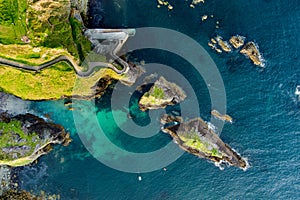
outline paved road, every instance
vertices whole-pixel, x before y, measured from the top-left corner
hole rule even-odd
[[[87,71],[82,71],[82,70],[78,68],[77,64],[66,56],[60,56],[56,58],[41,65],[37,66],[30,65],[24,64],[6,59],[4,58],[0,58],[0,64],[20,69],[24,69],[32,71],[39,71],[43,69],[51,66],[59,62],[66,62],[71,65],[79,76],[86,77],[92,74],[95,69],[99,67],[102,67],[109,68],[115,71],[116,73],[121,74],[127,71],[128,64],[125,61],[121,60],[127,65],[122,65],[125,67],[121,70],[117,69],[115,66],[110,63],[100,62],[90,62]]]

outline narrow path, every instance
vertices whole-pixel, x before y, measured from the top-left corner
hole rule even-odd
[[[77,64],[72,60],[66,56],[58,56],[58,57],[54,59],[43,64],[37,66],[24,64],[14,61],[9,60],[4,58],[0,58],[0,64],[20,69],[24,69],[32,71],[39,71],[60,62],[66,62],[73,67],[75,71],[79,76],[86,77],[92,74],[96,67],[102,67],[109,68],[115,71],[116,73],[121,74],[127,71],[128,64],[123,66],[125,67],[121,70],[118,69],[113,65],[109,63],[101,62],[92,62],[88,63],[88,70],[86,71],[82,71],[82,70],[78,68]],[[121,60],[124,62],[126,61]]]

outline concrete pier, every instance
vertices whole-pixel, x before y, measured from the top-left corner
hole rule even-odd
[[[130,36],[134,36],[136,31],[135,29],[86,29],[84,33],[84,34],[92,43],[94,47],[94,51],[99,54],[106,56],[106,58],[109,60],[107,61],[117,67],[121,67],[123,72],[127,72],[129,68],[128,63],[121,59],[117,54]]]

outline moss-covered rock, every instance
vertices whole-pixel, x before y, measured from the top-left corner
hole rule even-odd
[[[11,116],[6,113],[1,113],[0,116],[0,165],[6,165],[14,167],[27,165],[31,163],[37,159],[42,155],[48,153],[51,149],[51,144],[62,144],[67,145],[70,141],[69,134],[65,132],[64,128],[62,126],[55,124],[46,122],[46,121],[40,118],[30,114]]]
[[[164,77],[160,77],[154,84],[150,89],[150,90],[143,95],[139,101],[139,105],[140,109],[144,111],[150,109],[155,109],[164,108],[168,105],[174,105],[182,101],[186,98],[186,95],[184,91],[178,86],[174,83],[168,82]]]
[[[196,118],[191,120],[187,122],[181,122],[177,121],[173,118],[166,115],[161,121],[167,123],[176,122],[175,124],[165,127],[163,131],[171,135],[178,145],[184,150],[199,157],[207,159],[217,163],[227,163],[234,166],[244,169],[248,167],[248,162],[237,153],[228,145],[224,143],[214,131],[200,118]]]

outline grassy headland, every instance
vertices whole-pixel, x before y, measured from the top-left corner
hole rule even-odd
[[[36,66],[41,65],[54,59],[62,55],[67,57],[73,61],[78,69],[85,69],[80,66],[87,55],[91,50],[91,42],[82,34],[82,23],[73,17],[72,5],[70,0],[0,0],[0,57],[21,63]],[[4,66],[0,66],[0,90],[1,90],[27,100],[35,100],[58,99],[67,96],[78,95],[89,96],[91,93],[91,88],[95,86],[98,80],[104,76],[108,76],[119,79],[123,77],[108,69],[102,69],[85,78],[77,76],[75,70],[65,62],[60,62],[38,72],[27,71]],[[77,93],[73,94],[75,84]],[[105,62],[105,58],[100,58]]]
[[[23,99],[32,100],[36,100],[59,99],[63,97],[69,97],[73,95],[76,95],[84,97],[89,97],[93,95],[93,88],[97,83],[100,78],[107,76],[111,77],[115,79],[121,79],[123,76],[117,74],[112,70],[103,68],[96,72],[92,76],[86,77],[78,77],[75,72],[74,69],[67,64],[63,62],[54,65],[39,72],[31,72],[3,66],[0,66],[0,85],[3,91],[14,95]]]
[[[36,133],[26,134],[25,134],[23,130],[20,122],[15,120],[13,120],[8,123],[4,122],[0,122],[0,133],[1,131],[0,149],[1,149],[12,146],[22,146],[26,145],[30,147],[32,151],[23,151],[24,155],[22,156],[28,156],[32,154],[35,147],[39,144],[37,140],[38,136]],[[0,154],[0,160],[4,160],[4,159],[8,160],[12,157],[8,154]],[[17,141],[22,141],[20,142],[15,142]]]
[[[27,1],[25,0],[0,0],[0,43],[5,44],[20,44],[24,43],[21,40],[22,36],[26,35],[26,34],[28,30],[26,23],[26,11],[28,7]]]
[[[36,146],[42,146],[43,144],[39,137],[36,133],[25,134],[19,121],[18,121],[13,120],[8,123],[2,122],[0,122],[0,131],[1,133],[0,148],[2,151],[0,154],[0,165],[21,166],[26,165],[32,162],[33,161],[29,158],[34,152]],[[19,147],[20,149],[18,152],[17,148],[15,153],[5,152],[5,148],[9,150],[12,147]],[[21,147],[27,148],[25,150],[21,149]],[[16,157],[22,157],[17,159],[16,158]]]
[[[31,114],[19,115],[12,117],[5,113],[0,113],[0,165],[6,165],[14,167],[27,165],[38,159],[41,156],[49,152],[51,149],[52,144],[60,144],[67,145],[71,141],[68,134],[62,126],[55,124],[49,123],[42,119]]]

